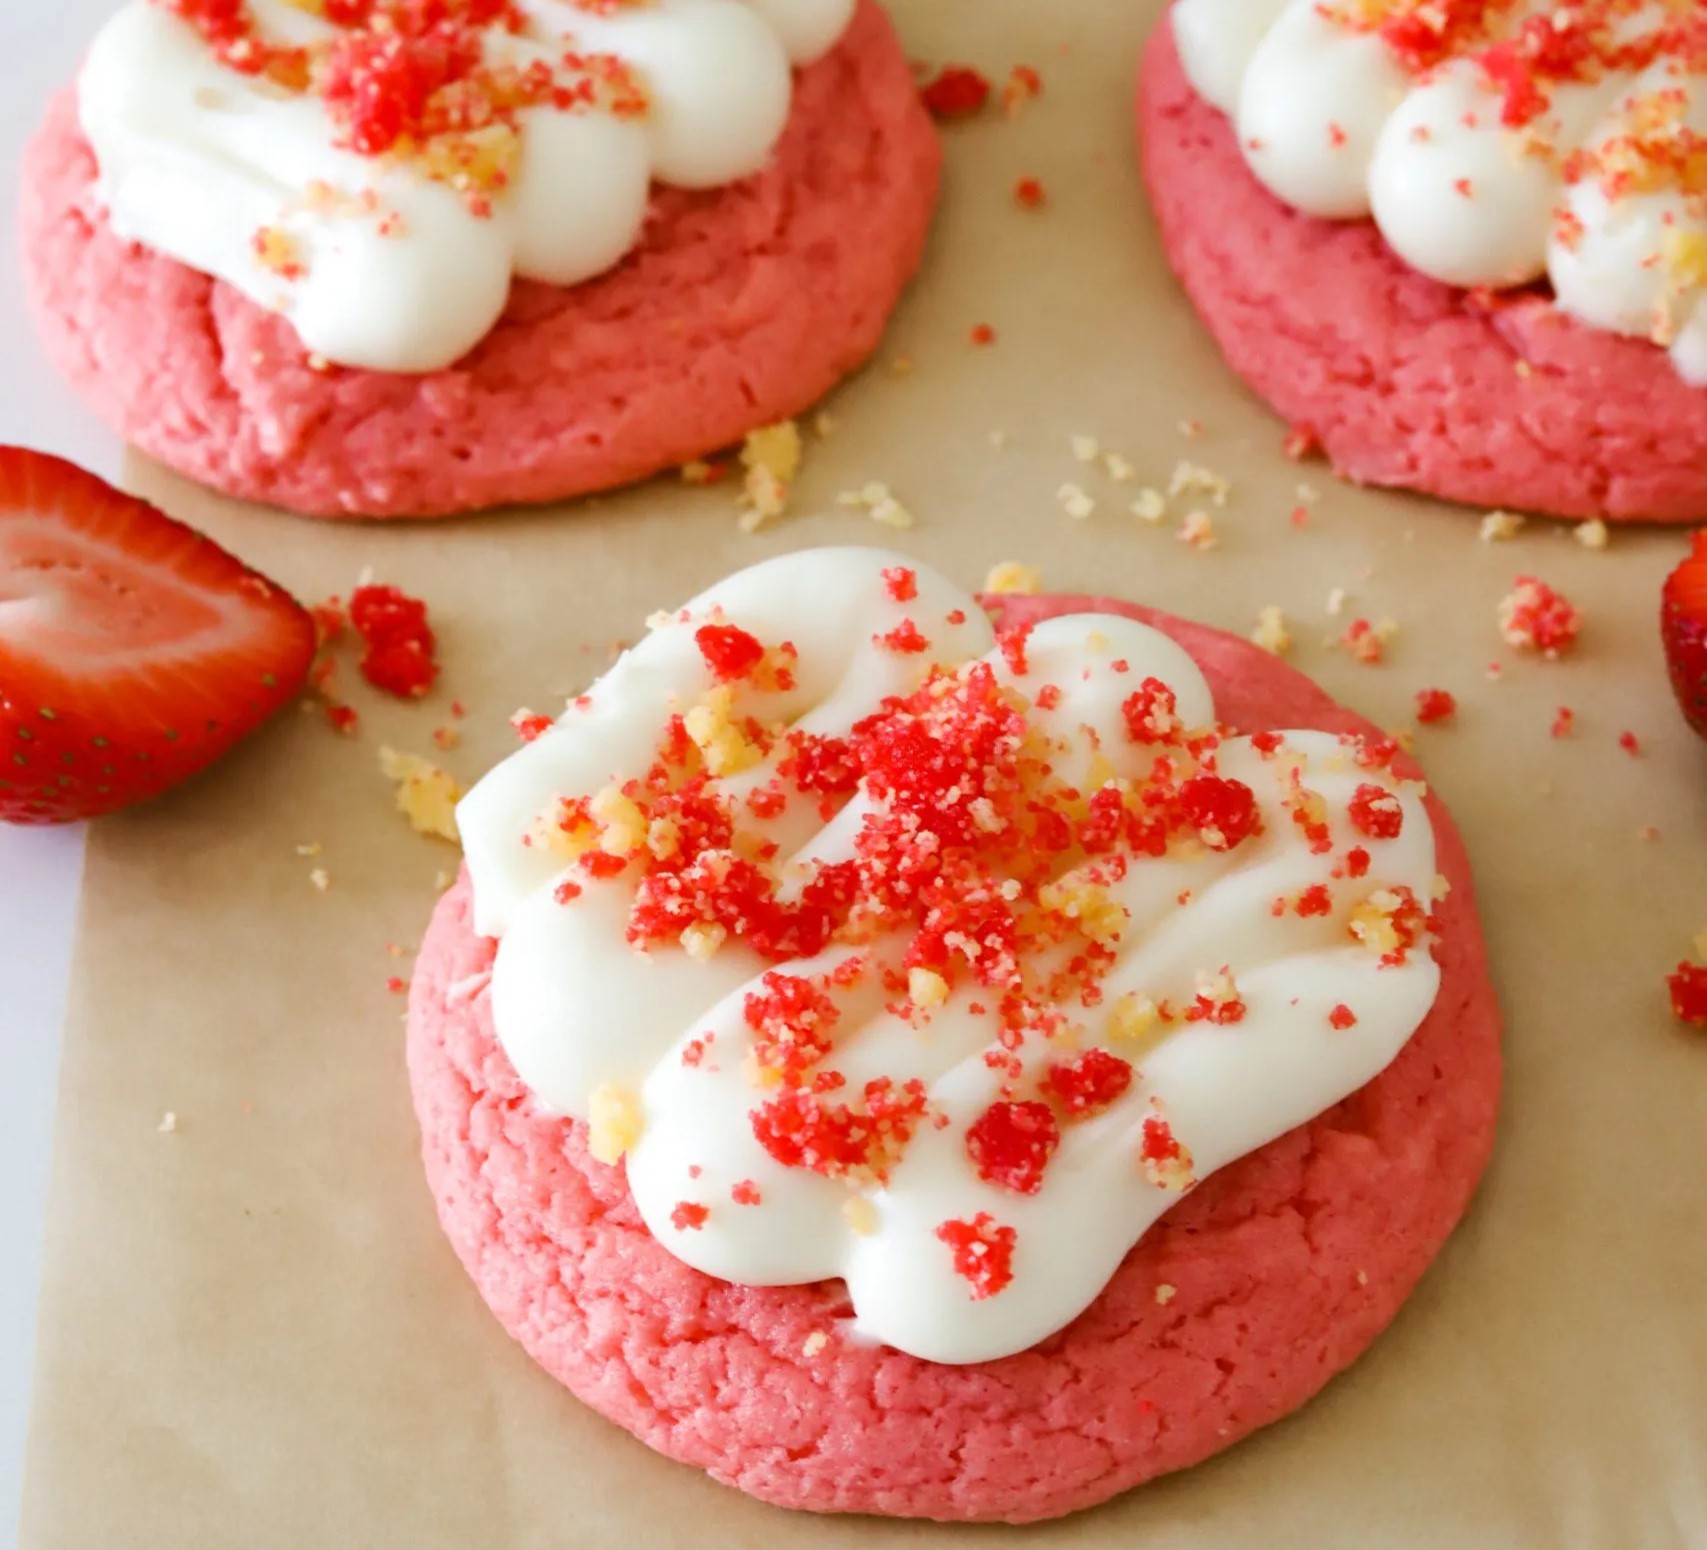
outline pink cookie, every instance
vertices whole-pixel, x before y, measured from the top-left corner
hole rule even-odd
[[[1429,798],[1441,869],[1453,886],[1441,909],[1443,982],[1432,1012],[1386,1072],[1336,1108],[1212,1177],[1137,1244],[1099,1299],[1068,1328],[1023,1354],[973,1366],[946,1366],[844,1340],[837,1330],[849,1308],[840,1282],[785,1289],[746,1288],[709,1279],[667,1254],[642,1225],[621,1170],[592,1160],[582,1125],[538,1113],[495,1039],[486,984],[495,944],[473,934],[466,877],[442,899],[423,944],[409,1000],[408,1057],[429,1182],[450,1241],[505,1330],[584,1402],[658,1450],[767,1501],[795,1508],[960,1520],[1035,1521],[1090,1506],[1157,1475],[1198,1462],[1304,1403],[1381,1333],[1463,1213],[1491,1149],[1500,1080],[1499,1022],[1464,847],[1443,807]],[[1189,649],[1209,678],[1223,719],[1244,730],[1305,727],[1370,735],[1374,730],[1292,669],[1240,639],[1128,605],[1069,598],[998,600],[1007,623],[1093,608],[1124,612],[1160,627]]]
[[[1247,170],[1226,117],[1196,95],[1184,76],[1167,20],[1151,38],[1142,69],[1137,112],[1141,157],[1170,263],[1234,370],[1294,426],[1313,435],[1341,475],[1356,482],[1408,488],[1479,506],[1516,506],[1560,516],[1691,521],[1707,515],[1707,391],[1684,384],[1663,350],[1585,326],[1556,311],[1545,293],[1531,290],[1495,297],[1448,287],[1415,272],[1389,250],[1372,222],[1329,222],[1300,215],[1274,198]]]
[[[836,51],[799,75],[791,123],[767,170],[746,182],[708,195],[659,190],[645,242],[614,272],[571,290],[520,282],[496,330],[455,367],[418,377],[341,368],[313,371],[291,326],[221,283],[110,234],[93,202],[94,157],[79,131],[73,92],[61,93],[26,157],[21,224],[31,302],[53,359],[104,418],[143,451],[193,478],[232,495],[326,517],[438,516],[507,503],[552,501],[637,480],[739,441],[747,431],[803,411],[870,356],[922,252],[939,184],[940,148],[891,25],[874,0],[865,0]]]

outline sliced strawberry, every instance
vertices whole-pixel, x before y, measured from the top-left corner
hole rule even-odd
[[[1691,553],[1668,577],[1662,593],[1661,628],[1673,688],[1686,719],[1697,732],[1707,738],[1707,528],[1695,532]]]
[[[0,446],[0,820],[42,824],[92,817],[153,797],[203,769],[291,700],[303,686],[315,647],[314,621],[289,595],[207,538],[68,462],[27,449]]]

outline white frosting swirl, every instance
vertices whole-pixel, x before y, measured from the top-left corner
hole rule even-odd
[[[712,681],[695,632],[712,618],[799,648],[798,685],[786,691],[742,686],[735,714],[837,736],[923,680],[931,666],[988,657],[1000,681],[1031,700],[1027,723],[1053,741],[1056,776],[1084,784],[1146,777],[1156,752],[1130,740],[1121,703],[1148,676],[1171,685],[1187,726],[1213,722],[1212,695],[1191,659],[1163,634],[1117,615],[1078,615],[1044,622],[1029,638],[1026,673],[1016,677],[973,598],[919,566],[916,599],[896,601],[883,572],[912,562],[891,554],[839,548],[790,555],[736,574],[657,626],[546,733],[494,770],[459,807],[479,931],[501,937],[491,984],[497,1034],[520,1075],[545,1108],[585,1119],[602,1091],[635,1094],[637,1137],[627,1155],[628,1180],[647,1226],[672,1253],[710,1275],[761,1286],[845,1278],[860,1334],[929,1360],[962,1364],[1019,1352],[1066,1324],[1095,1298],[1133,1244],[1178,1198],[1182,1180],[1140,1165],[1146,1121],[1160,1114],[1189,1154],[1193,1182],[1318,1114],[1380,1073],[1426,1016],[1440,975],[1426,946],[1388,965],[1348,929],[1359,906],[1404,887],[1426,902],[1436,884],[1433,833],[1418,792],[1359,765],[1338,738],[1302,731],[1268,754],[1237,737],[1220,745],[1217,769],[1255,791],[1265,828],[1225,853],[1190,847],[1136,860],[1108,895],[1126,914],[1097,1009],[1065,1008],[1080,1025],[1076,1049],[1109,1049],[1134,1063],[1133,1085],[1101,1113],[1068,1123],[1035,1195],[982,1179],[968,1154],[967,1130],[1001,1094],[1002,1076],[986,1061],[1000,1034],[988,992],[959,984],[917,1024],[874,977],[834,994],[841,1013],[830,1060],[853,1087],[880,1076],[923,1082],[942,1128],[922,1125],[885,1181],[832,1178],[780,1163],[756,1138],[752,1112],[770,1093],[750,1075],[754,1034],[743,1012],[768,966],[737,936],[704,962],[671,945],[643,952],[624,945],[634,879],[591,881],[529,839],[530,825],[559,798],[638,776],[652,762],[666,718],[706,695]],[[808,800],[752,827],[796,858],[848,859],[865,816],[881,811],[868,786],[825,823]],[[938,1228],[983,1213],[1014,1232],[1011,1285],[975,1300]],[[1133,1040],[1115,1015],[1139,995],[1183,1007],[1225,966],[1246,1009],[1237,1024],[1178,1020]],[[1282,800],[1283,775],[1294,768],[1321,798],[1332,847],[1317,854]],[[1368,839],[1347,816],[1357,786],[1391,791],[1404,822],[1396,838]],[[857,954],[896,962],[904,941],[880,940],[779,966],[789,975],[816,975]],[[910,618],[932,641],[928,653],[899,655],[877,641]],[[1275,913],[1275,902],[1322,884],[1322,914]],[[1029,1081],[1062,1049],[1035,1036],[1019,1052]],[[776,775],[770,763],[719,783],[733,797],[759,788]],[[1368,849],[1368,874],[1350,877],[1344,859],[1355,845]],[[736,1204],[730,1192],[749,1181],[760,1203]],[[698,1225],[679,1219],[682,1203],[707,1209]],[[582,891],[565,903],[556,888],[574,878]],[[1354,1009],[1355,1027],[1330,1018],[1338,1006]]]
[[[1392,249],[1413,268],[1448,285],[1500,289],[1549,279],[1559,308],[1589,325],[1665,345],[1686,381],[1707,384],[1707,189],[1697,186],[1702,169],[1660,171],[1653,188],[1616,189],[1591,165],[1572,166],[1572,152],[1601,153],[1640,137],[1667,156],[1707,129],[1707,79],[1681,58],[1663,56],[1640,71],[1611,69],[1588,81],[1537,81],[1548,101],[1544,110],[1514,130],[1502,124],[1503,90],[1467,52],[1413,75],[1377,31],[1346,18],[1384,9],[1354,0],[1178,0],[1171,19],[1185,72],[1198,93],[1233,119],[1243,155],[1255,176],[1278,198],[1308,215],[1337,220],[1372,217]],[[1489,7],[1487,32],[1465,42],[1466,50],[1513,39],[1534,17],[1567,18],[1599,10],[1620,41],[1632,41],[1689,15],[1687,0],[1659,0],[1621,12],[1597,0],[1504,0]]]
[[[517,173],[481,216],[460,191],[399,157],[368,157],[344,148],[321,96],[289,92],[224,66],[190,24],[151,0],[130,0],[96,36],[78,81],[80,118],[99,165],[98,193],[113,231],[220,279],[290,319],[307,350],[337,364],[419,373],[449,366],[485,337],[506,305],[513,275],[568,287],[612,268],[641,239],[653,179],[684,188],[711,188],[760,171],[785,128],[791,99],[791,64],[809,63],[835,44],[851,18],[854,0],[653,0],[599,15],[565,0],[520,0],[531,26],[519,37],[495,26],[483,34],[484,55],[491,64],[557,60],[567,48],[622,59],[645,89],[650,109],[640,118],[594,109],[523,108],[517,116],[522,148]],[[337,29],[285,0],[248,0],[265,37],[305,48],[337,36]],[[257,233],[277,233],[272,259],[257,250]]]

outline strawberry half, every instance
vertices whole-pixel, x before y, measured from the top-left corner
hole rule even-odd
[[[1690,555],[1669,575],[1662,593],[1661,628],[1673,688],[1686,719],[1697,732],[1707,738],[1707,528],[1695,533]]]
[[[155,796],[205,768],[291,700],[303,686],[315,647],[313,620],[290,596],[204,536],[68,462],[27,449],[0,446],[0,820],[45,824],[94,817]]]

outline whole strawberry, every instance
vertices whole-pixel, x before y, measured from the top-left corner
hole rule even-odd
[[[305,681],[316,643],[312,618],[287,594],[201,534],[60,458],[0,445],[0,820],[41,824],[95,817],[155,796],[205,768],[292,699]]]
[[[1662,593],[1661,628],[1673,688],[1686,719],[1697,732],[1707,738],[1707,528],[1695,533],[1690,555],[1669,575]]]

